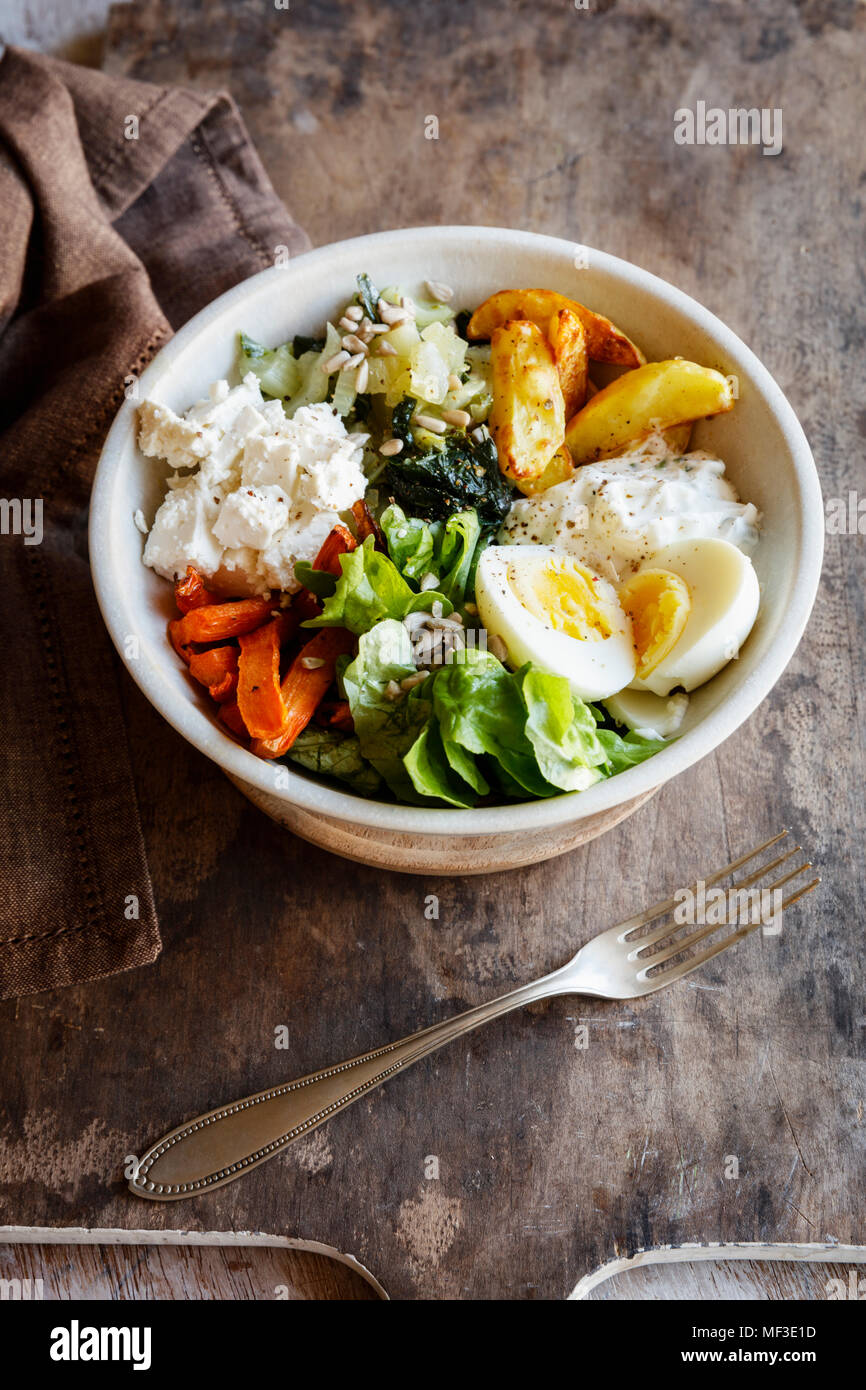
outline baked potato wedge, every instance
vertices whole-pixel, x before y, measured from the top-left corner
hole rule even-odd
[[[553,351],[565,403],[566,419],[570,419],[585,403],[588,377],[588,357],[586,345],[586,333],[580,317],[571,308],[562,308],[553,315],[548,326],[547,335]]]
[[[687,452],[689,447],[693,425],[690,421],[659,431],[671,455],[681,455]],[[633,441],[619,450],[620,453],[629,453],[639,450],[645,446],[646,437]]]
[[[548,462],[543,471],[538,477],[518,479],[516,485],[525,496],[534,496],[558,484],[569,480],[575,473],[575,467],[568,448],[563,444]]]
[[[654,430],[666,430],[683,423],[730,410],[734,404],[733,390],[727,378],[717,371],[686,360],[677,358],[643,365],[621,376],[594,396],[567,424],[566,442],[576,465],[619,452],[632,442],[644,438]]]
[[[567,307],[580,318],[585,330],[588,357],[592,360],[631,367],[642,365],[646,360],[640,349],[608,319],[560,293],[546,289],[500,290],[482,303],[474,312],[467,327],[468,339],[491,338],[494,331],[510,320],[528,319],[546,332],[553,314]]]
[[[525,319],[506,323],[493,331],[491,339],[491,371],[493,402],[487,423],[496,444],[501,472],[516,482],[539,477],[563,443],[566,419],[564,399],[553,350],[543,332],[531,321]]]

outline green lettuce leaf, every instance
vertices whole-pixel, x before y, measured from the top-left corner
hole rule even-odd
[[[527,664],[514,678],[520,686],[527,712],[525,730],[534,750],[539,769],[548,782],[565,791],[583,790],[603,777],[606,752],[600,741],[592,712],[586,704],[572,695],[567,679]]]
[[[480,552],[488,543],[492,533],[482,527],[477,511],[473,508],[452,514],[446,521],[427,522],[417,517],[408,517],[399,504],[393,503],[383,512],[380,523],[387,542],[389,554],[401,574],[410,582],[418,583],[426,573],[437,575],[437,590],[446,596],[454,608],[460,608],[474,587],[474,574]]]
[[[557,789],[548,782],[540,771],[533,746],[525,731],[527,715],[519,684],[500,662],[488,652],[470,648],[455,654],[454,662],[437,670],[433,687],[433,706],[445,746],[455,744],[475,756],[488,755],[503,768],[509,779],[534,796],[551,796]]]
[[[431,702],[415,689],[402,699],[390,700],[385,692],[390,681],[399,682],[415,672],[410,636],[403,624],[395,619],[385,619],[360,637],[358,654],[342,672],[341,682],[352,713],[355,731],[363,755],[381,775],[398,799],[418,802],[420,798],[403,760],[431,717]]]
[[[342,572],[332,595],[326,597],[322,613],[304,623],[307,628],[342,626],[359,635],[368,632],[377,624],[386,619],[400,620],[410,612],[418,610],[430,611],[436,602],[441,602],[443,615],[451,614],[452,604],[444,595],[433,589],[420,594],[412,589],[389,558],[375,549],[374,537],[369,536],[363,545],[340,557]]]
[[[331,776],[347,784],[360,794],[366,796],[375,796],[380,789],[382,780],[379,774],[363,757],[359,739],[355,736],[309,724],[298,736],[286,757],[309,770],[324,776]]]
[[[609,728],[597,728],[597,737],[603,748],[606,760],[605,774],[610,776],[639,763],[668,746],[672,740],[651,739],[632,731],[624,736]]]
[[[436,798],[456,807],[465,808],[476,804],[472,790],[460,776],[455,773],[446,755],[438,726],[432,719],[425,726],[404,757],[404,763],[416,790],[421,795]]]
[[[294,567],[295,578],[307,589],[321,598],[328,598],[334,593],[337,583],[337,578],[327,571],[315,569],[310,561],[298,561]]]
[[[465,598],[470,575],[473,571],[477,546],[482,532],[481,524],[476,509],[471,509],[451,515],[445,522],[440,539],[437,558],[438,588],[456,608],[461,607]]]
[[[389,555],[403,577],[416,583],[428,572],[433,572],[436,552],[436,530],[441,530],[441,524],[437,523],[433,526],[418,518],[408,518],[402,508],[392,502],[381,515],[380,526],[385,537]]]

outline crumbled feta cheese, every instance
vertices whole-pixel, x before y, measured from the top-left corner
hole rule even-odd
[[[188,565],[192,565],[205,577],[219,568],[223,548],[213,535],[213,525],[218,513],[218,504],[197,479],[194,478],[170,490],[158,512],[145,545],[144,562],[168,578],[178,578],[184,574]]]
[[[213,384],[207,397],[181,416],[149,400],[140,407],[140,446],[147,456],[164,458],[174,470],[197,469],[168,477],[166,498],[157,513],[145,547],[144,560],[166,578],[180,577],[191,564],[224,595],[298,589],[293,567],[298,560],[312,560],[340,514],[364,496],[366,481],[361,465],[365,434],[348,435],[342,422],[326,403],[303,407],[288,419],[280,401],[264,401],[253,373],[231,391],[225,381]]]
[[[271,544],[275,534],[286,526],[290,511],[280,488],[270,486],[255,489],[243,487],[230,493],[222,503],[213,529],[215,537],[225,546],[230,548],[247,547],[256,550],[263,550]]]

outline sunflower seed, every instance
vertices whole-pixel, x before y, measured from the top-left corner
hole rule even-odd
[[[354,332],[357,327],[356,322],[346,316],[344,316],[338,320],[338,326],[348,332]]]
[[[349,360],[349,353],[345,351],[339,351],[324,364],[324,371],[329,375],[343,367]]]
[[[487,650],[497,659],[505,665],[508,658],[508,650],[502,638],[497,634],[487,634]]]
[[[448,303],[454,296],[454,292],[452,288],[445,283],[432,280],[426,280],[425,284],[431,298],[435,301],[442,303]]]
[[[394,456],[400,453],[404,446],[403,440],[397,437],[393,437],[383,442],[379,449],[380,454],[386,457]]]
[[[347,307],[345,311],[345,317],[356,323],[360,322],[364,316],[364,310],[362,306],[357,304],[352,304]]]
[[[460,428],[464,428],[470,424],[472,416],[468,412],[460,409],[446,410],[442,412],[442,418],[448,423]]]
[[[355,380],[355,392],[360,394],[366,391],[369,378],[369,364],[366,356],[358,367]]]
[[[454,391],[458,391],[462,383],[460,376],[455,373],[451,373],[448,378],[448,382],[449,390]]]
[[[425,612],[416,610],[407,614],[402,623],[410,634],[417,632],[420,629],[426,627],[430,616]]]
[[[380,299],[377,308],[381,322],[392,327],[404,322],[412,316],[407,308],[403,306],[391,305]]]
[[[311,656],[301,657],[301,665],[304,669],[311,670],[319,669],[325,665],[325,659]]]
[[[445,420],[419,413],[416,413],[413,417],[413,423],[434,433],[439,434],[444,434],[447,428]]]
[[[365,358],[366,352],[359,352],[351,356],[348,356],[342,365],[341,370],[346,371],[358,367]]]
[[[400,686],[395,680],[391,679],[387,684],[384,691],[386,698],[390,701],[394,702],[403,697],[403,691]]]
[[[381,356],[385,356],[398,355],[396,350],[393,345],[383,340],[378,346],[376,350],[376,355]]]
[[[365,354],[367,350],[366,346],[360,338],[354,333],[349,333],[341,339],[341,346],[348,351],[355,354],[359,352]]]
[[[403,679],[400,684],[402,690],[407,691],[411,689],[425,680],[429,674],[428,670],[422,669]]]

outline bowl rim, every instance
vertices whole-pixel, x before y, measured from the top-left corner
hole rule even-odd
[[[468,240],[519,250],[529,246],[559,258],[565,250],[586,252],[590,266],[661,298],[716,340],[728,358],[745,368],[762,393],[790,451],[799,489],[800,565],[792,583],[785,621],[757,669],[718,707],[681,738],[650,759],[578,793],[565,793],[540,801],[471,809],[427,808],[366,799],[309,778],[279,762],[286,784],[276,787],[272,764],[255,756],[222,731],[192,698],[177,695],[156,663],[126,656],[124,635],[136,629],[135,615],[125,598],[125,585],[113,583],[112,546],[99,542],[110,526],[113,485],[133,424],[128,401],[121,408],[106,437],[95,474],[90,506],[89,549],[92,578],[102,617],[129,674],[155,708],[189,742],[237,780],[276,800],[313,814],[382,831],[427,836],[478,836],[536,831],[597,815],[653,790],[710,754],[758,708],[791,660],[808,621],[820,578],[823,554],[823,501],[816,467],[806,436],[791,405],[767,368],[730,328],[692,297],[651,272],[612,254],[560,238],[527,231],[470,225],[401,227],[337,242],[302,253],[289,264],[311,270],[340,253],[352,252],[360,265],[367,250],[398,240],[411,244],[434,236],[441,247],[457,249]],[[263,284],[279,277],[284,286],[287,267],[275,265],[247,278],[204,307],[156,354],[138,380],[142,394],[168,371],[190,343],[214,320],[242,303]]]

